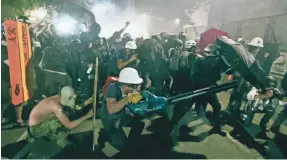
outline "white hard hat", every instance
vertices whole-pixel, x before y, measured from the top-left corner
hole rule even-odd
[[[249,45],[257,47],[264,47],[263,43],[263,39],[259,37],[255,37],[257,38],[253,38],[248,44]]]
[[[189,49],[190,48],[194,46],[196,46],[196,42],[193,40],[189,40],[185,42],[185,48]]]
[[[139,77],[138,73],[136,69],[127,67],[127,68],[122,69],[119,75],[119,79],[117,80],[121,83],[130,84],[141,84],[143,81],[143,79]]]
[[[136,43],[132,41],[128,41],[125,45],[125,48],[128,49],[137,49],[137,47]]]

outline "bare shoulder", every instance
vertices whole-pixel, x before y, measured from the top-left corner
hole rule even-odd
[[[54,103],[55,100],[56,102],[57,98],[56,96],[52,96],[54,97],[49,97],[42,100],[40,103],[45,104],[49,104]]]
[[[60,97],[58,96],[52,96],[54,97],[50,97],[46,99],[46,101],[47,99],[46,104],[50,106],[53,111],[54,112],[61,111],[62,107],[60,104]]]

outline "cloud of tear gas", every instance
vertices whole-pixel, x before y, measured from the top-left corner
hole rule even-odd
[[[65,15],[66,16],[57,17],[57,19],[53,19],[53,23],[55,27],[56,31],[58,35],[70,35],[74,34],[75,30],[75,26],[77,23],[78,22],[69,16]]]
[[[131,34],[133,38],[135,38],[143,36],[144,38],[148,37],[148,33],[147,28],[148,26],[149,16],[148,16],[144,14],[133,13],[133,12],[127,9],[122,9],[109,2],[99,2],[94,4],[94,5],[91,9],[95,16],[96,20],[101,26],[101,31],[100,36],[104,37],[108,37],[112,36],[115,31],[119,31],[121,29],[125,26],[125,22],[129,21],[131,23],[129,27],[126,29],[125,33],[129,33]]]

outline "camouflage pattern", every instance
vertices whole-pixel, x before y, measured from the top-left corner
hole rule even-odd
[[[32,126],[30,126],[30,132],[33,136],[34,138],[38,138],[44,136],[48,137],[50,139],[64,139],[69,135],[70,129],[66,128],[57,118],[55,115],[51,117],[50,117],[44,121],[36,125]]]

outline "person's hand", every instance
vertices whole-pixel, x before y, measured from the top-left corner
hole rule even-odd
[[[137,60],[137,55],[133,55],[130,57],[130,61],[134,61]]]
[[[77,110],[81,110],[83,108],[79,105],[76,105],[75,109]]]
[[[130,25],[130,22],[127,22],[125,23],[126,27]]]
[[[140,60],[138,58],[136,61],[136,64],[139,64],[140,62]]]
[[[266,94],[266,98],[270,98],[273,97],[273,90],[270,90],[266,91],[265,96]]]
[[[86,115],[89,119],[90,118],[94,116],[94,113],[92,108]]]
[[[134,93],[129,93],[127,97],[128,102],[131,103],[135,104],[139,102],[139,101],[143,99],[143,98],[140,92],[136,92]]]

